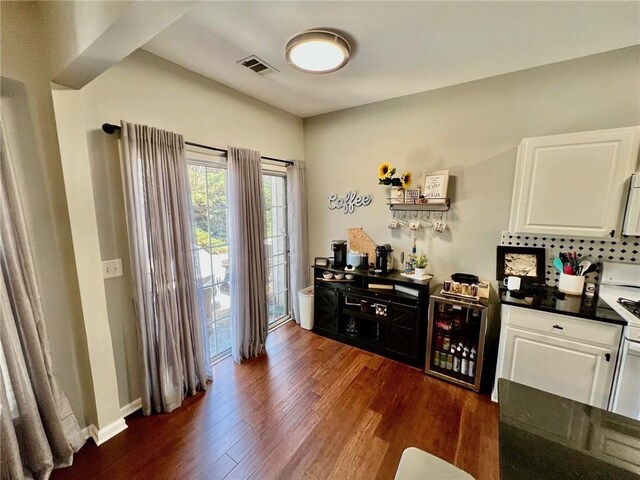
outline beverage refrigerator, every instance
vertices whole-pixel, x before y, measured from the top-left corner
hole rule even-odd
[[[489,327],[489,307],[480,302],[473,303],[463,300],[434,295],[430,298],[427,339],[427,349],[425,365],[425,373],[478,392],[481,387],[483,368],[486,362]]]

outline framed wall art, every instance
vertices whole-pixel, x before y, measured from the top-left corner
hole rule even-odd
[[[529,284],[536,283],[545,284],[545,272],[546,264],[544,248],[534,247],[497,246],[496,280],[500,281],[509,276],[516,276],[521,278],[524,283]]]
[[[428,199],[438,199],[447,197],[447,192],[449,176],[449,170],[439,170],[425,174],[424,179],[423,196]]]

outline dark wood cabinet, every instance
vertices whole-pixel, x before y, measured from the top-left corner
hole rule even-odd
[[[314,332],[343,342],[420,368],[424,366],[429,297],[428,282],[418,282],[396,273],[385,275],[374,275],[365,270],[356,269],[353,273],[353,279],[347,280],[324,279],[322,273],[328,271],[334,273],[343,271],[330,268],[314,267],[315,288],[314,299]],[[410,288],[412,295],[395,290],[396,285]],[[385,289],[371,288],[372,285],[393,285],[394,289]]]
[[[340,294],[339,290],[328,285],[321,285],[315,287],[314,296],[314,329],[323,330],[334,333],[337,332],[339,312],[339,300]]]

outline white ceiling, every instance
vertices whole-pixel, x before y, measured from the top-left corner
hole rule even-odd
[[[624,2],[580,2],[568,1],[546,2],[432,2],[428,1],[352,2],[311,1],[206,2],[198,4],[144,46],[146,50],[244,93],[303,118],[329,112],[615,49],[640,44],[640,1]],[[332,28],[347,33],[355,49],[348,66],[339,71],[324,75],[305,74],[292,69],[283,57],[286,41],[295,34],[311,28]],[[262,77],[235,62],[251,54],[256,55],[280,71]]]

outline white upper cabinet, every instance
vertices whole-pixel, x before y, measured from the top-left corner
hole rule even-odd
[[[621,128],[523,139],[519,147],[518,152],[510,220],[510,231],[516,233],[536,233],[562,235],[574,237],[612,237],[620,235],[625,203],[631,174],[636,171],[639,147],[640,127]]]

